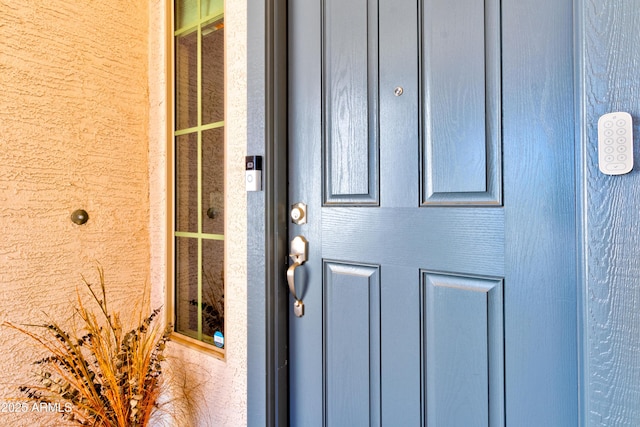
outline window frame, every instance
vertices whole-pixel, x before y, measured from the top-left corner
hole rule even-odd
[[[200,303],[203,279],[202,268],[202,241],[207,240],[219,240],[223,241],[224,306],[225,318],[227,309],[226,288],[226,242],[224,238],[226,234],[226,219],[223,219],[223,234],[201,237],[209,234],[202,231],[201,205],[202,201],[201,192],[203,187],[201,178],[202,172],[198,170],[198,232],[194,233],[177,231],[176,146],[177,137],[196,132],[198,143],[198,169],[201,169],[202,135],[205,131],[222,128],[225,156],[222,164],[224,181],[223,186],[223,200],[226,198],[226,43],[223,35],[223,68],[224,72],[223,83],[223,120],[202,125],[202,78],[202,29],[207,25],[225,18],[224,5],[221,13],[213,13],[199,18],[194,22],[176,31],[176,14],[177,0],[172,0],[165,3],[166,9],[166,51],[167,147],[167,202],[167,220],[166,305],[167,323],[173,326],[172,341],[206,353],[222,360],[226,359],[226,321],[223,328],[224,346],[221,348],[213,344],[190,336],[176,330],[177,309],[176,305],[177,287],[177,267],[176,248],[177,237],[198,237],[198,283]],[[186,34],[197,31],[197,126],[177,130],[177,88],[176,39],[181,34]],[[199,324],[202,324],[202,308],[198,307]],[[199,16],[201,9],[201,0],[195,0]],[[199,333],[203,332],[200,326]]]

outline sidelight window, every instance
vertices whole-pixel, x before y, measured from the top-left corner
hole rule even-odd
[[[224,352],[225,285],[224,280],[224,153],[225,146],[224,117],[224,0],[174,0],[174,34],[173,95],[174,125],[172,142],[173,168],[172,186],[173,218],[172,224],[173,256],[172,288],[170,294],[176,339]]]

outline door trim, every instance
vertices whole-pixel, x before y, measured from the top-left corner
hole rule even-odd
[[[249,426],[288,426],[288,358],[287,289],[282,283],[285,276],[287,245],[287,61],[286,54],[287,0],[272,0],[263,2],[248,2],[247,7],[247,121],[247,155],[263,155],[263,191],[247,193],[247,302],[248,306],[247,391],[247,421]]]

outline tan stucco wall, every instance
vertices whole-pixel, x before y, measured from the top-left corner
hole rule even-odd
[[[56,320],[67,316],[82,275],[95,280],[97,261],[104,267],[114,307],[139,295],[149,278],[149,209],[148,150],[149,146],[148,59],[148,3],[111,0],[87,3],[63,0],[31,1],[0,0],[0,183],[0,321],[10,320],[19,323],[45,321],[44,312]],[[15,384],[24,381],[34,357],[32,343],[2,327],[0,334],[0,402],[16,395]],[[54,425],[41,414],[8,415],[0,411],[0,426]],[[79,207],[88,211],[90,219],[86,225],[78,226],[70,221],[70,214]]]
[[[127,307],[129,302],[141,293],[145,283],[151,283],[154,305],[165,303],[167,250],[166,203],[166,147],[165,2],[161,0],[138,1],[108,0],[87,3],[63,0],[31,1],[0,0],[0,217],[0,322],[32,323],[44,318],[43,312],[55,318],[67,315],[82,275],[94,280],[97,261],[104,267],[113,306]],[[226,208],[227,356],[225,361],[174,344],[172,360],[190,368],[193,384],[200,384],[193,394],[202,398],[185,426],[240,426],[246,424],[246,222],[242,164],[246,142],[246,61],[245,56],[246,2],[228,1],[225,31],[228,45],[227,68],[229,76],[227,99],[227,157]],[[0,403],[17,394],[14,387],[26,380],[34,356],[32,345],[22,337],[0,327]],[[0,426],[61,425],[57,415],[52,423],[44,414],[0,414]],[[79,227],[70,221],[70,213],[79,208],[89,211],[89,223]]]

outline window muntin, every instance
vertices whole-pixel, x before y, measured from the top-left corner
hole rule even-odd
[[[173,183],[174,199],[174,271],[173,308],[175,331],[192,339],[224,349],[224,112],[224,31],[223,0],[176,0],[174,4],[175,18],[174,96],[175,126],[173,138],[174,172]]]

